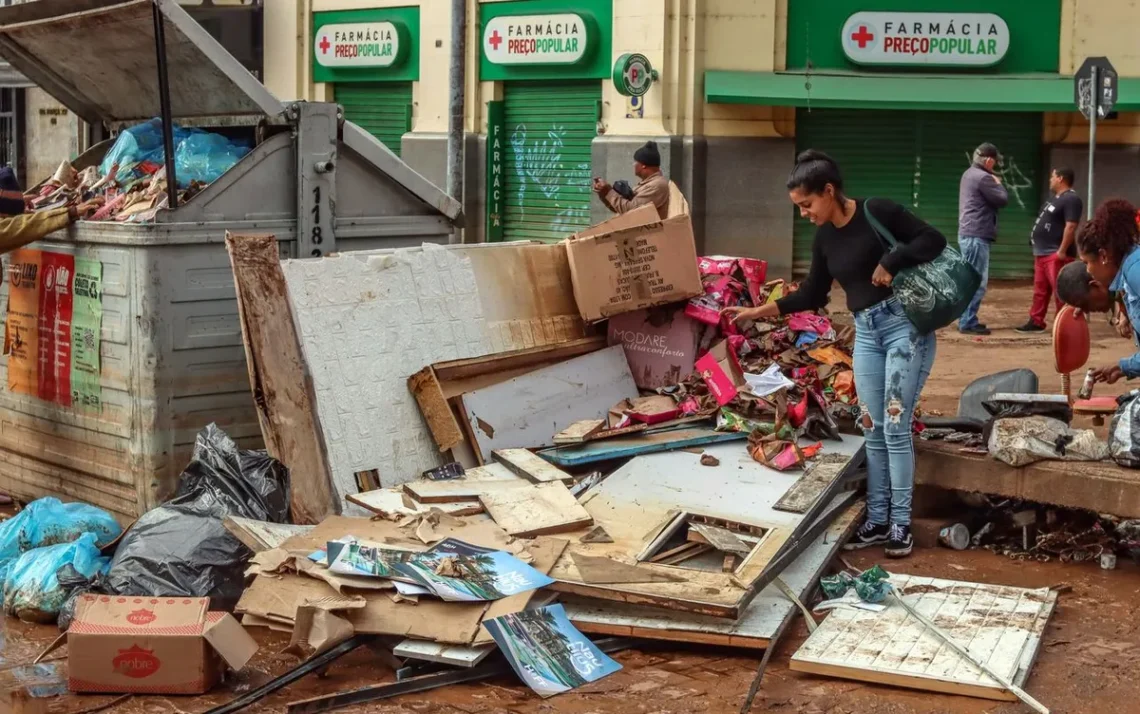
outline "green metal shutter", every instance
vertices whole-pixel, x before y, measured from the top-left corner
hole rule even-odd
[[[1010,194],[1009,204],[998,212],[998,237],[991,251],[990,278],[1025,278],[1033,275],[1033,258],[1029,238],[1033,223],[1040,208],[1042,176],[1042,115],[1037,113],[955,112],[927,112],[919,115],[919,150],[916,177],[918,204],[915,209],[917,214],[938,228],[954,243],[957,237],[959,185],[961,176],[970,164],[973,150],[983,142],[995,143],[1004,157],[998,172]]]
[[[601,94],[601,83],[597,81],[582,82],[507,82],[504,87],[504,108],[507,149],[504,164],[505,207],[504,216],[504,240],[534,240],[555,241],[589,226],[592,176],[591,146],[597,132],[597,123]]]
[[[813,110],[799,109],[797,113],[796,135],[797,153],[810,148],[820,150],[832,156],[841,167],[847,196],[860,198],[875,197],[889,198],[907,206],[912,206],[914,199],[914,155],[917,142],[916,113],[908,111],[836,110]],[[795,213],[793,240],[793,272],[798,275],[806,273],[811,261],[811,248],[816,229],[812,223],[800,217],[798,208],[792,207]]]
[[[346,119],[355,123],[375,137],[397,156],[401,154],[401,141],[403,135],[411,130],[412,102],[412,82],[383,82],[379,83],[347,83],[335,85],[335,101],[343,107]]]

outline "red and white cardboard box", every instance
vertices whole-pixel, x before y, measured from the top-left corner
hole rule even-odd
[[[696,368],[720,406],[724,406],[733,400],[741,389],[748,385],[737,356],[726,341],[722,340],[716,344],[696,362]]]

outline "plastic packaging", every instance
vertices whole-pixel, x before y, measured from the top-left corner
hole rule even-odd
[[[1119,405],[1111,421],[1109,432],[1108,445],[1111,458],[1119,465],[1131,468],[1140,468],[1140,399],[1135,398],[1140,394],[1140,390],[1133,390],[1117,398]]]
[[[55,620],[76,582],[74,574],[90,579],[106,569],[110,559],[101,556],[94,533],[85,533],[73,542],[29,550],[12,563],[4,582],[4,611],[25,621],[45,623]],[[61,583],[59,576],[62,570],[72,576]]]
[[[231,168],[250,151],[251,147],[242,142],[232,141],[223,135],[207,132],[195,131],[184,138],[175,148],[175,171],[179,188],[187,188],[192,181],[211,183]]]
[[[187,188],[192,181],[210,183],[218,178],[252,149],[247,143],[230,139],[223,135],[196,129],[186,129],[176,125],[173,129],[175,171],[179,188]],[[119,165],[117,176],[120,183],[127,183],[163,166],[165,159],[161,121],[157,118],[128,128],[121,132],[99,166],[100,175],[107,176],[114,165]]]
[[[106,511],[85,503],[63,503],[54,497],[47,497],[31,502],[18,514],[0,525],[0,563],[11,560],[32,549],[75,541],[85,533],[92,533],[99,548],[118,538],[122,529],[116,520]]]
[[[184,471],[175,497],[141,517],[121,539],[102,589],[111,594],[132,595],[209,597],[216,609],[233,609],[243,590],[243,572],[252,552],[224,528],[223,519],[229,515],[279,523],[288,522],[288,474],[285,466],[262,451],[240,450],[221,429],[212,423],[198,434],[191,462]]]

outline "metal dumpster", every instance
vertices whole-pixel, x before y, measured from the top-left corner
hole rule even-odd
[[[101,269],[101,288],[92,304],[102,317],[96,347],[98,364],[87,379],[97,383],[80,405],[48,400],[10,389],[7,340],[0,378],[0,488],[22,498],[50,495],[93,503],[127,520],[147,510],[170,494],[200,428],[213,420],[243,445],[260,445],[261,436],[251,394],[224,235],[228,232],[276,234],[284,257],[317,256],[331,252],[446,242],[461,217],[460,206],[355,125],[346,122],[335,104],[279,102],[172,0],[43,0],[0,9],[0,55],[83,119],[115,130],[160,115],[159,38],[164,41],[171,117],[186,127],[248,126],[259,143],[235,166],[183,205],[159,212],[155,223],[80,222],[28,248],[44,251],[42,261],[95,261]],[[74,161],[77,168],[97,164],[111,145],[108,140]],[[11,278],[17,277],[8,255],[1,298],[7,319]]]

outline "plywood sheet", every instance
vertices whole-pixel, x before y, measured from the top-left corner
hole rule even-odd
[[[788,490],[773,507],[777,510],[799,513],[805,513],[815,501],[840,475],[845,469],[850,459],[844,455],[824,454],[811,463],[800,477]]]
[[[402,488],[414,498],[424,504],[431,504],[478,500],[479,495],[488,489],[504,485],[522,487],[531,485],[529,481],[524,480],[500,464],[489,464],[486,466],[468,469],[462,478],[442,481],[422,480],[405,483]]]
[[[573,531],[592,524],[594,520],[561,482],[536,484],[525,488],[511,487],[485,491],[479,495],[479,499],[490,516],[510,535],[522,538]]]
[[[493,452],[494,459],[521,477],[537,483],[573,481],[573,476],[558,468],[526,449],[504,449]]]
[[[433,508],[454,516],[471,515],[483,512],[483,506],[476,500],[464,500],[442,503],[422,503],[417,501],[401,488],[381,489],[346,496],[348,501],[380,516],[392,518],[429,513]]]
[[[973,664],[955,652],[899,604],[888,601],[887,610],[877,613],[853,609],[835,609],[793,656],[790,666],[793,670],[924,690],[1011,701],[1016,698]],[[1022,686],[1028,673],[1021,663],[1034,655],[1056,603],[1056,593],[1046,589],[1031,589],[894,574],[890,578],[907,602],[997,673]]]
[[[229,516],[224,519],[223,524],[227,530],[255,553],[278,548],[291,537],[304,534],[313,530],[314,526],[307,525],[280,524],[233,516]]]
[[[773,584],[769,584],[744,610],[739,620],[735,621],[712,617],[613,602],[600,603],[596,599],[565,595],[561,599],[571,620],[581,631],[591,634],[630,637],[757,649],[765,649],[785,620],[793,615],[796,606]],[[855,528],[863,511],[863,504],[855,503],[836,519],[781,575],[781,579],[803,600],[807,600],[817,587],[818,581],[851,531]]]
[[[638,397],[638,392],[622,347],[618,345],[549,366],[500,383],[466,393],[460,399],[465,420],[484,462],[489,462],[497,449],[542,447],[552,445],[554,435],[579,420],[602,416],[614,404],[624,399]]]

